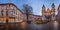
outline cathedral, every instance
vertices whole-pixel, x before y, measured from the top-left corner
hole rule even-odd
[[[60,3],[57,10],[58,11],[57,16],[55,13],[56,11],[54,3],[53,4],[52,2],[51,9],[48,8],[47,10],[44,4],[42,7],[42,20],[47,20],[51,21],[52,20],[56,20],[60,22]]]
[[[50,6],[53,8],[49,9],[48,7],[47,11],[45,5],[42,6],[42,20],[55,20],[56,18],[55,11],[55,7],[54,3]]]

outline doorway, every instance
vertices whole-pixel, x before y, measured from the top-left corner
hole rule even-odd
[[[6,19],[6,23],[8,23],[8,19]]]

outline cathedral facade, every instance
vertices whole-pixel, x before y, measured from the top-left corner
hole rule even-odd
[[[42,20],[49,20],[50,21],[51,20],[55,20],[59,22],[60,22],[60,3],[57,10],[57,16],[55,13],[56,11],[54,3],[50,6],[53,8],[49,9],[48,7],[47,11],[45,5],[42,6]]]
[[[55,11],[55,7],[54,2],[51,7],[53,8],[50,9],[48,8],[47,10],[44,4],[42,7],[42,20],[55,20],[56,18]]]

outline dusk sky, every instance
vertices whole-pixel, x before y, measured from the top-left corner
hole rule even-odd
[[[41,11],[42,9],[42,5],[44,4],[47,10],[47,8],[50,8],[51,10],[51,4],[54,3],[55,5],[56,10],[57,10],[59,3],[60,5],[60,0],[0,0],[0,4],[3,3],[14,3],[18,8],[22,10],[23,8],[22,9],[23,5],[22,7],[23,4],[27,4],[33,8],[33,13],[36,15],[42,15]]]

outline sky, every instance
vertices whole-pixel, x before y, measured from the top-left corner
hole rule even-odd
[[[0,0],[0,4],[5,3],[11,3],[15,4],[18,8],[22,10],[23,8],[23,4],[27,4],[33,8],[33,14],[38,15],[42,15],[41,10],[42,12],[42,5],[44,4],[47,10],[47,8],[50,8],[51,10],[51,6],[53,2],[55,5],[56,10],[57,10],[59,3],[60,5],[60,0]],[[57,12],[56,11],[56,13],[57,13]]]

